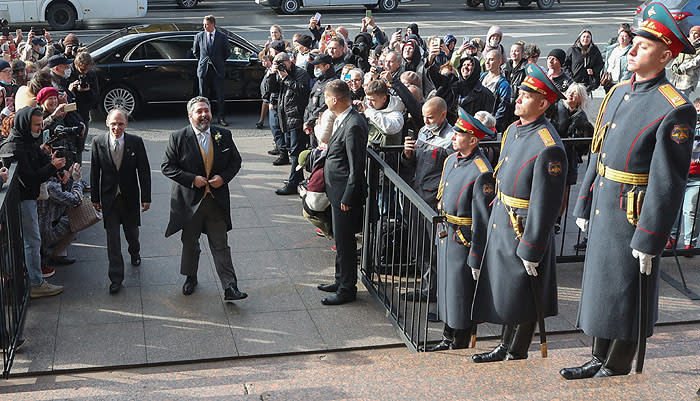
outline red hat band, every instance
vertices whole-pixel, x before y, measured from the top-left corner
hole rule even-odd
[[[558,98],[557,94],[549,89],[547,85],[538,79],[531,76],[527,75],[521,84],[545,96],[546,99],[551,103],[556,102]]]
[[[476,137],[480,140],[485,137],[486,133],[478,129],[469,123],[468,121],[461,118],[458,118],[454,126],[461,132],[468,133]]]
[[[641,30],[648,32],[656,37],[668,46],[672,53],[673,57],[676,57],[680,52],[684,50],[684,45],[678,40],[674,40],[675,36],[669,28],[655,20],[649,18],[643,21],[639,28]]]

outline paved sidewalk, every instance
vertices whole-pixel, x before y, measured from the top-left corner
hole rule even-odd
[[[318,283],[332,280],[335,253],[330,249],[331,242],[314,234],[314,228],[302,218],[299,197],[279,197],[273,193],[288,173],[288,166],[274,168],[267,153],[271,143],[271,137],[241,137],[237,131],[235,140],[244,159],[242,171],[230,184],[233,229],[229,234],[229,242],[241,289],[249,293],[249,298],[232,305],[223,303],[223,294],[215,274],[207,241],[203,235],[197,292],[187,298],[180,293],[184,278],[179,273],[180,249],[179,235],[163,238],[168,219],[170,181],[160,174],[160,165],[167,140],[168,129],[147,130],[135,122],[129,131],[144,136],[152,168],[153,202],[151,210],[144,214],[141,238],[143,263],[140,267],[130,267],[124,240],[123,245],[126,262],[124,288],[116,295],[109,295],[108,287],[105,233],[101,223],[81,233],[68,253],[79,260],[75,265],[57,267],[51,282],[65,285],[65,291],[59,296],[31,301],[26,324],[26,345],[16,356],[12,373],[42,372],[56,370],[117,366],[310,351],[319,351],[403,344],[382,310],[360,284],[357,302],[338,307],[323,306],[320,301],[325,295],[315,288]],[[560,315],[547,321],[548,332],[574,330],[580,290],[582,264],[565,264],[558,267]],[[690,301],[672,287],[662,283],[660,322],[700,320],[700,301]],[[686,272],[688,281],[696,293],[700,293],[700,270],[696,258]],[[479,327],[479,336],[497,335],[499,329],[491,324]],[[664,259],[664,270],[677,277],[672,259]],[[430,332],[433,339],[440,337],[441,325],[435,323]],[[572,221],[567,229],[575,230]]]
[[[610,378],[569,381],[561,379],[557,372],[562,367],[581,363],[590,357],[589,339],[581,334],[549,336],[550,353],[544,360],[533,345],[527,360],[480,364],[471,363],[470,356],[475,352],[483,352],[496,344],[492,341],[479,342],[476,349],[430,353],[413,353],[403,347],[239,360],[88,373],[84,372],[12,379],[0,382],[0,398],[16,401],[36,401],[54,399],[87,400],[224,400],[268,401],[349,400],[552,400],[698,400],[695,394],[700,384],[700,368],[696,351],[700,348],[700,324],[665,327],[659,329],[649,343],[644,373]]]

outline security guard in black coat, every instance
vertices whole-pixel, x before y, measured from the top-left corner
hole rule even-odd
[[[557,293],[553,228],[564,197],[567,168],[566,152],[559,136],[544,114],[550,104],[563,96],[539,66],[530,63],[526,67],[527,75],[521,85],[515,108],[519,121],[511,124],[504,134],[499,161],[495,168],[497,196],[490,218],[486,248],[476,289],[472,313],[472,320],[505,324],[502,341],[493,351],[472,356],[475,363],[527,358],[527,353],[539,315],[546,317],[557,315]]]
[[[438,193],[440,213],[446,217],[446,223],[441,227],[436,238],[438,249],[437,254],[438,270],[437,274],[438,316],[444,323],[443,340],[439,343],[426,351],[466,348],[468,334],[472,326],[471,317],[471,308],[475,286],[486,241],[491,204],[495,196],[495,182],[491,166],[479,147],[479,141],[493,132],[459,107],[451,146],[459,153],[453,153],[445,161]]]
[[[642,312],[648,316],[642,337],[651,337],[658,310],[659,255],[663,250],[682,201],[690,163],[696,115],[693,105],[666,80],[664,69],[680,52],[691,53],[696,52],[678,27],[668,10],[659,3],[651,3],[644,11],[644,21],[638,29],[628,56],[628,69],[634,73],[631,79],[614,86],[603,101],[596,123],[591,157],[574,212],[579,227],[589,231],[588,251],[585,260],[578,325],[587,334],[593,336],[592,359],[580,367],[561,369],[560,374],[567,379],[623,375],[630,372],[639,336],[640,308],[640,281],[646,280],[648,289],[644,295],[647,306]]]

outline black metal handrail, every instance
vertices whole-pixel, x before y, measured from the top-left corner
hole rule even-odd
[[[20,202],[21,198],[18,186],[18,179],[15,175],[16,168],[13,164],[10,168],[8,181],[0,191],[0,328],[0,348],[2,348],[3,362],[3,377],[8,379],[15,354],[15,350],[21,338],[23,325],[29,300],[29,280],[25,264],[21,224]]]

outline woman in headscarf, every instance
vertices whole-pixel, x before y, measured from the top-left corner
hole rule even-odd
[[[568,49],[563,67],[566,73],[576,82],[583,84],[587,88],[588,95],[600,85],[600,78],[604,65],[604,61],[600,51],[593,42],[591,30],[585,29],[580,33],[572,46]]]

